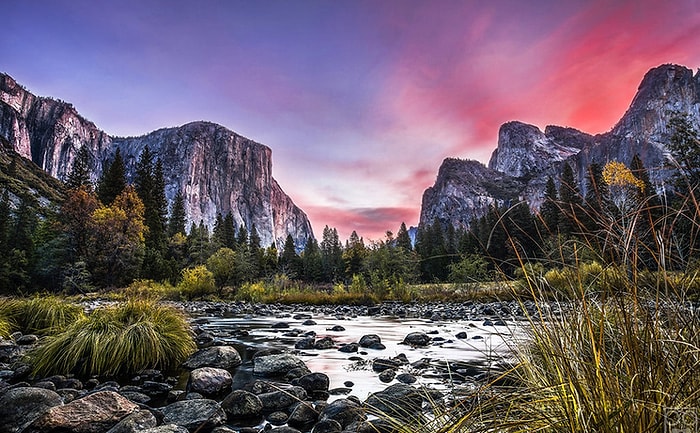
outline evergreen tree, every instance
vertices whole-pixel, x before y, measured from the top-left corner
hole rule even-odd
[[[349,238],[346,242],[346,246],[343,252],[343,259],[345,266],[345,274],[346,278],[351,279],[353,276],[361,273],[364,259],[366,255],[366,248],[363,239],[353,230]]]
[[[580,219],[582,200],[580,192],[571,166],[566,162],[563,169],[559,193],[562,213],[559,225],[559,233],[569,236],[576,232],[580,232]]]
[[[323,275],[322,272],[322,258],[319,246],[317,242],[313,237],[309,237],[306,242],[304,250],[301,256],[302,272],[303,272],[302,276],[305,281],[310,282],[317,282],[321,281]]]
[[[184,199],[180,191],[178,191],[173,200],[171,207],[170,216],[168,226],[168,236],[171,237],[178,233],[185,234],[186,226],[186,214],[184,204]]]
[[[114,158],[110,164],[104,169],[99,181],[98,180],[97,195],[101,202],[106,205],[111,205],[115,198],[124,190],[127,185],[124,162],[119,148],[117,148]]]
[[[219,212],[217,213],[212,233],[212,243],[215,249],[223,248],[227,247],[225,239],[224,226],[224,219],[221,213]]]
[[[331,229],[326,225],[323,231],[323,238],[320,247],[322,259],[322,265],[324,280],[328,282],[333,282],[342,278],[344,271],[343,267],[342,248],[336,228]]]
[[[288,234],[283,249],[282,254],[279,259],[280,271],[291,278],[296,278],[300,267],[300,259],[296,252],[295,244],[291,234]]]
[[[224,218],[224,237],[225,246],[232,249],[236,250],[236,230],[234,221],[233,216],[229,211]]]
[[[198,226],[192,223],[187,239],[187,248],[189,259],[189,263],[192,265],[204,265],[211,254],[211,247],[209,235],[209,230],[201,219]]]
[[[553,180],[550,175],[547,180],[543,202],[540,208],[540,213],[541,221],[544,226],[544,231],[548,233],[556,233],[559,223],[561,212],[559,206],[559,199],[556,187]]]
[[[261,240],[254,222],[249,235],[248,250],[249,255],[248,260],[250,264],[250,271],[251,279],[258,278],[261,274],[263,262],[264,251],[261,246]]]
[[[405,222],[402,222],[398,231],[396,239],[397,246],[401,248],[407,252],[412,252],[413,248],[410,236],[406,227]]]
[[[78,151],[71,169],[66,181],[66,187],[69,189],[77,189],[81,187],[92,188],[92,183],[90,178],[91,170],[90,157],[87,146],[83,145]]]

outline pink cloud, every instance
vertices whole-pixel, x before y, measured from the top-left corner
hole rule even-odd
[[[319,239],[325,225],[338,229],[340,239],[344,242],[350,235],[353,230],[366,241],[384,239],[387,230],[392,231],[395,235],[400,226],[401,222],[405,222],[409,227],[412,221],[417,221],[419,211],[415,206],[403,207],[340,209],[333,207],[306,205],[304,209],[312,222],[317,222],[314,226],[314,232]]]

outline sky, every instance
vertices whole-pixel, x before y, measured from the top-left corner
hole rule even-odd
[[[515,119],[543,128],[547,125],[571,126],[592,134],[610,130],[629,105],[645,72],[664,63],[680,64],[696,70],[700,65],[700,0],[489,0],[158,0],[3,0],[0,39],[0,68],[34,93],[71,102],[79,112],[110,135],[133,136],[198,120],[213,121],[273,149],[273,174],[284,190],[308,215],[318,238],[325,225],[337,228],[342,240],[354,230],[366,240],[381,240],[388,229],[396,234],[401,222],[417,226],[423,191],[434,184],[441,161],[449,156],[486,162],[497,145],[498,128],[504,123]]]

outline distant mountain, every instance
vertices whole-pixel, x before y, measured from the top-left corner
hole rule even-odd
[[[487,167],[478,162],[448,158],[442,162],[435,184],[424,192],[421,211],[420,225],[437,221],[457,227],[467,227],[471,220],[485,215],[490,205],[506,205],[525,200],[533,210],[538,208],[542,201],[547,177],[551,176],[556,182],[560,177],[564,162],[570,164],[578,178],[580,190],[585,193],[585,171],[592,162],[603,164],[614,159],[629,165],[635,154],[639,154],[649,172],[651,181],[661,191],[670,175],[666,162],[668,152],[665,146],[669,136],[666,126],[673,112],[686,113],[696,127],[700,125],[700,75],[685,67],[671,64],[653,68],[645,75],[629,108],[616,125],[608,133],[592,135],[571,128],[547,126],[543,132],[535,126],[517,122],[508,122],[500,127],[497,149],[493,153]]]
[[[155,156],[163,161],[167,197],[170,202],[179,190],[183,193],[187,215],[190,222],[203,222],[212,227],[218,213],[231,213],[237,225],[243,224],[250,230],[254,224],[264,247],[274,241],[280,249],[289,233],[300,249],[313,234],[308,217],[283,191],[272,175],[271,149],[237,134],[220,125],[206,122],[194,122],[175,128],[161,129],[140,137],[120,138],[110,136],[81,116],[71,104],[55,99],[35,96],[8,75],[0,73],[0,145],[30,160],[54,177],[64,180],[70,172],[79,148],[86,146],[90,154],[94,180],[98,179],[103,169],[113,158],[118,147],[126,164],[127,176],[133,177],[136,162],[146,145]]]

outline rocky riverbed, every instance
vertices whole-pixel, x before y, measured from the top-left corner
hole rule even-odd
[[[286,433],[393,432],[397,426],[431,414],[431,408],[459,406],[481,386],[508,368],[508,343],[530,306],[516,303],[431,304],[411,305],[388,303],[375,306],[325,306],[321,307],[198,302],[179,304],[192,318],[192,327],[199,349],[175,372],[150,370],[127,378],[86,378],[66,377],[30,378],[31,367],[22,363],[22,355],[37,342],[36,336],[16,334],[0,344],[0,432],[87,432],[91,433],[154,432],[259,432]]]

